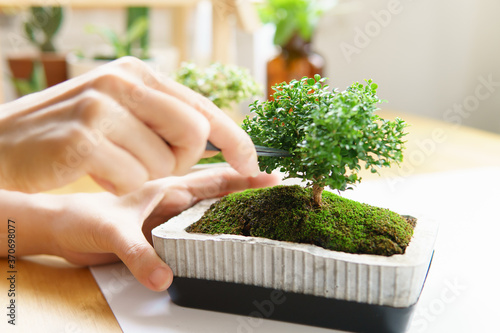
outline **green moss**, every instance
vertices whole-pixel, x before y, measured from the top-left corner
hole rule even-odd
[[[198,163],[199,164],[219,163],[226,162],[221,152],[216,155],[211,157],[201,159]]]
[[[312,203],[311,189],[298,186],[276,186],[269,188],[248,190],[226,196],[212,205],[202,218],[187,229],[188,232],[216,234],[233,234],[266,238],[291,242],[313,244],[330,250],[346,252],[385,255],[402,254],[409,243],[413,233],[414,220],[405,218],[391,211],[350,200],[327,191],[323,191],[323,205],[319,208]]]

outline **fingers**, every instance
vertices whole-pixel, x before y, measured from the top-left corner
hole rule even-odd
[[[218,197],[228,193],[240,191],[250,188],[257,188],[276,185],[280,182],[280,177],[276,174],[259,173],[256,177],[245,177],[229,168],[222,168],[220,169],[213,169],[197,172],[181,178],[183,183],[191,194],[191,195],[199,200]]]
[[[59,151],[51,153],[58,164],[57,173],[51,179],[57,179],[58,186],[72,181],[84,172],[88,173],[100,184],[111,192],[120,194],[132,191],[147,181],[172,175],[182,175],[205,154],[206,140],[210,141],[220,148],[227,161],[243,176],[254,176],[259,174],[255,150],[249,137],[238,125],[206,98],[182,85],[155,73],[141,61],[133,58],[125,58],[64,84],[59,90],[49,89],[41,97],[46,100],[33,106],[32,110],[56,109],[45,121],[51,124],[76,125],[84,138],[67,138],[59,146]],[[72,159],[74,150],[79,155],[76,163]]]
[[[151,88],[136,78],[118,72],[99,76],[92,81],[92,88],[107,96],[111,96],[119,105],[130,113],[132,118],[143,124],[143,129],[138,133],[131,132],[131,127],[140,131],[141,127],[135,123],[131,126],[120,126],[126,131],[123,136],[119,137],[120,142],[127,142],[127,137],[145,148],[145,138],[155,135],[159,143],[143,150],[143,156],[151,156],[154,169],[169,167],[168,175],[183,175],[203,156],[207,140],[211,130],[210,125],[206,118],[190,105],[175,97]],[[167,155],[161,150],[155,149],[160,145],[166,146],[171,153]],[[161,176],[165,177],[165,173],[160,172]],[[124,118],[119,120],[124,123]]]
[[[173,97],[144,86],[147,95],[142,101],[137,108],[132,111],[137,118],[149,126],[153,131],[161,136],[167,143],[173,155],[170,160],[172,170],[170,174],[177,175],[185,174],[189,169],[193,165],[203,156],[206,144],[210,131],[210,126],[207,120],[189,105]]]
[[[259,172],[255,148],[251,140],[245,132],[228,116],[207,99],[184,86],[172,80],[166,79],[158,84],[158,89],[185,102],[190,105],[205,117],[208,121],[210,125],[210,134],[208,139],[216,146],[220,148],[227,162],[236,170],[244,176],[256,176]]]
[[[194,110],[205,118],[209,125],[209,134],[208,139],[214,144],[221,149],[226,161],[244,176],[254,176],[258,174],[259,170],[257,162],[257,156],[252,142],[248,136],[233,120],[206,98],[179,83],[176,82],[169,78],[163,77],[155,73],[141,62],[133,58],[121,58],[115,65],[137,75],[141,78],[143,84],[151,88],[169,96],[184,103],[180,104],[193,115],[191,111]],[[147,108],[146,111],[151,114],[151,110],[156,110],[160,115],[167,111],[165,105],[157,105],[155,109]]]
[[[193,198],[202,199],[216,197],[231,192],[258,187],[270,186],[278,184],[280,179],[279,175],[262,173],[255,177],[246,177],[229,168],[221,168],[223,169],[202,171],[174,179],[167,179],[150,182],[139,192],[146,198],[147,206],[151,207],[151,202],[157,203],[160,199],[158,193],[174,191],[177,186],[181,184]],[[121,229],[118,235],[112,237],[113,251],[128,267],[137,280],[150,289],[157,291],[165,290],[171,284],[173,277],[172,271],[158,256],[153,248],[148,242],[142,233],[136,232],[131,232]],[[136,201],[135,195],[129,195],[129,199]],[[177,200],[167,195],[165,199]],[[149,212],[151,208],[145,210]]]
[[[132,155],[127,151],[115,145],[108,140],[103,140],[88,158],[84,162],[84,169],[94,180],[106,190],[119,195],[131,192],[139,188],[145,182],[149,179],[149,174],[142,164]]]
[[[79,135],[69,135],[67,146],[71,148],[83,162],[78,166],[95,179],[103,188],[116,194],[122,194],[130,192],[138,188],[145,182],[151,179],[168,176],[173,169],[175,162],[174,154],[162,140],[143,123],[131,115],[112,99],[108,96],[97,91],[90,90],[78,96],[73,103],[71,119],[77,129],[73,131]]]
[[[130,233],[125,230],[121,230],[114,235],[112,242],[113,251],[125,264],[139,282],[148,288],[154,291],[162,291],[167,289],[172,282],[173,274],[170,268],[156,253],[153,247],[149,244],[140,231],[132,229]]]
[[[57,214],[50,214],[50,221],[46,227],[51,250],[43,253],[59,255],[75,263],[86,265],[93,265],[121,260],[126,264],[137,280],[151,290],[158,291],[165,290],[171,284],[173,276],[171,269],[156,253],[141,231],[143,218],[161,198],[163,185],[156,182],[150,182],[145,188],[125,196],[118,197],[107,193],[83,193],[66,195],[56,199],[51,199],[61,211]]]
[[[151,179],[162,178],[172,174],[176,164],[176,159],[175,154],[156,133],[143,122],[129,112],[122,106],[108,96],[98,92],[94,92],[99,96],[91,103],[87,102],[87,108],[99,110],[100,116],[93,122],[106,123],[110,124],[101,132],[112,142],[117,146],[125,150],[135,157],[144,167],[148,172],[149,176],[146,180]]]
[[[107,190],[117,194],[124,194],[136,189],[148,180],[184,173],[203,156],[208,134],[208,122],[198,113],[174,98],[150,89],[149,96],[135,112],[142,120],[134,116],[106,94],[92,90],[78,96],[73,106],[75,119],[84,132],[81,139],[75,139],[73,144],[79,147],[85,147],[85,171],[92,176],[97,183]],[[169,106],[169,112],[145,112],[158,104]],[[171,145],[167,145],[147,124],[155,124],[156,132],[164,135]]]

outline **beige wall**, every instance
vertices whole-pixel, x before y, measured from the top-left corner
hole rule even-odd
[[[337,6],[323,17],[315,36],[314,48],[326,58],[327,66],[325,74],[331,79],[331,85],[343,88],[355,81],[372,78],[379,84],[379,95],[390,103],[381,104],[383,108],[422,115],[500,133],[500,18],[500,0],[339,0]],[[102,24],[120,30],[124,25],[124,12],[117,10],[69,10],[58,44],[63,50],[90,49],[103,44],[101,37],[86,34],[83,30],[87,23]],[[264,62],[274,51],[271,41],[272,29],[265,27],[252,36],[239,34],[236,38],[237,63],[249,67],[261,83],[265,82]],[[193,15],[193,29],[190,42],[195,49],[192,59],[206,61],[210,51],[210,12],[203,6]],[[159,48],[169,46],[173,31],[169,28],[170,14],[169,10],[153,10],[152,15],[152,44]],[[0,37],[4,53],[20,47],[4,32]],[[8,32],[20,35],[20,23]],[[8,99],[10,86],[6,83],[5,88]]]
[[[471,1],[467,0],[394,0],[348,1],[343,0],[322,19],[314,41],[315,48],[328,60],[326,74],[331,80],[331,85],[343,88],[354,81],[372,78],[379,84],[379,96],[390,101],[383,108],[418,114],[500,133],[500,18],[500,1],[494,0]]]

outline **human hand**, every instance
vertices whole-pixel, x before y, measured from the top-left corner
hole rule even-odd
[[[157,291],[165,290],[171,283],[173,277],[172,272],[156,253],[151,244],[151,230],[194,204],[199,200],[221,196],[228,193],[254,187],[274,186],[279,181],[276,176],[262,173],[255,177],[243,177],[230,168],[225,169],[200,171],[183,177],[172,177],[149,182],[135,192],[119,197],[114,196],[108,193],[78,194],[63,196],[60,200],[63,211],[50,221],[46,231],[50,238],[46,243],[51,244],[47,252],[64,257],[70,262],[82,265],[93,265],[114,262],[121,259],[127,266],[138,281],[148,288]]]
[[[136,58],[124,57],[81,76],[42,91],[0,106],[0,188],[32,193],[43,191],[64,185],[88,174],[105,189],[116,194],[128,193],[138,188],[147,181],[172,175],[182,175],[203,156],[207,139],[220,148],[227,161],[244,176],[257,175],[258,168],[255,150],[249,137],[225,114],[207,99],[176,82],[160,75]]]

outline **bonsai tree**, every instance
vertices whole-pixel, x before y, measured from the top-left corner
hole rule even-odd
[[[404,252],[411,239],[416,221],[410,217],[404,217],[390,210],[359,203],[324,190],[325,185],[341,191],[360,181],[358,172],[364,167],[376,173],[378,167],[389,166],[391,162],[402,161],[403,140],[405,123],[400,119],[393,121],[383,120],[374,113],[380,100],[376,94],[377,85],[370,80],[364,85],[356,82],[344,91],[329,90],[324,79],[318,75],[313,78],[304,78],[275,86],[274,101],[254,102],[251,108],[257,115],[253,118],[246,117],[242,127],[250,134],[255,144],[284,149],[291,153],[291,157],[267,157],[259,159],[261,170],[269,172],[278,168],[287,174],[286,178],[297,177],[307,182],[307,187],[283,185],[260,189],[250,189],[242,192],[229,194],[213,204],[198,221],[189,226],[185,231],[215,234],[232,234],[273,239],[282,241],[311,244],[335,251],[383,255],[388,256]]]
[[[24,24],[24,28],[26,35],[31,43],[38,47],[41,52],[55,52],[56,50],[53,40],[61,25],[63,20],[63,11],[61,7],[57,6],[49,6],[45,7],[35,6],[30,8],[30,15],[28,20]]]
[[[232,65],[226,65],[219,63],[214,63],[204,69],[192,63],[183,63],[179,69],[174,73],[174,79],[211,100],[215,105],[222,109],[228,108],[249,98],[257,96],[261,93],[261,88],[251,75],[247,69]]]
[[[276,85],[272,101],[256,102],[251,105],[251,110],[257,115],[253,118],[246,117],[242,126],[252,138],[255,144],[284,149],[292,153],[292,157],[264,157],[260,159],[261,170],[269,173],[278,168],[287,174],[286,178],[300,178],[307,182],[307,186],[312,186],[314,202],[321,206],[322,192],[325,186],[342,191],[348,189],[350,185],[360,181],[358,174],[363,165],[374,173],[378,172],[377,168],[389,166],[393,162],[402,161],[403,141],[405,122],[397,117],[393,122],[385,120],[376,115],[377,105],[381,101],[376,94],[377,85],[370,80],[366,81],[366,85],[355,83],[342,92],[331,90],[325,83],[325,79],[317,75],[313,78],[304,78]]]

